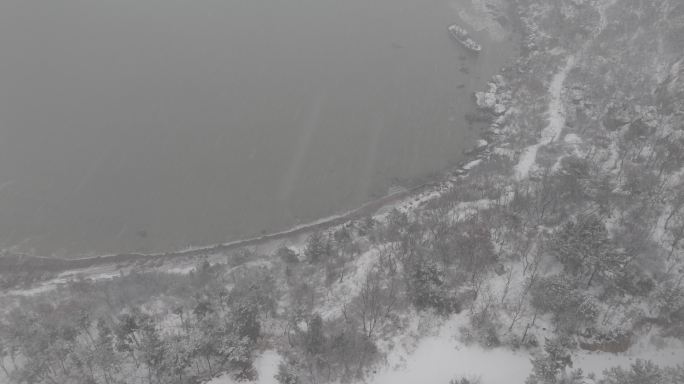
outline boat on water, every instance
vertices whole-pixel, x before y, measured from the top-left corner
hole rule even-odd
[[[462,27],[456,24],[451,24],[448,28],[449,33],[451,37],[462,45],[467,49],[473,52],[477,53],[481,52],[482,48],[480,44],[470,37],[469,33]]]

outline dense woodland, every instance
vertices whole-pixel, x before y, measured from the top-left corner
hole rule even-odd
[[[490,144],[479,153],[482,163],[448,182],[449,190],[412,208],[400,207],[389,212],[311,234],[301,247],[282,247],[268,254],[247,250],[197,262],[188,273],[169,272],[165,265],[140,265],[111,279],[70,281],[53,290],[29,296],[0,295],[0,383],[199,383],[228,371],[237,380],[255,379],[254,359],[262,350],[275,349],[284,357],[276,379],[282,384],[305,384],[358,381],[375,372],[389,348],[387,341],[408,327],[411,317],[447,318],[458,313],[468,319],[458,335],[464,343],[528,350],[534,366],[527,384],[684,384],[684,367],[659,367],[657,361],[637,360],[630,368],[610,368],[600,377],[590,377],[572,366],[575,350],[621,353],[647,335],[654,344],[684,339],[684,25],[684,2],[670,1],[517,0],[514,9],[524,38],[521,58],[496,78],[495,96],[505,107],[506,113],[488,112],[492,124],[483,135]],[[549,82],[572,54],[575,63],[566,77],[562,94],[565,122],[559,138],[540,146],[528,177],[517,179],[515,170],[524,148],[536,143],[548,122]],[[2,275],[6,286],[15,285],[16,275]],[[453,384],[473,384],[475,379],[455,378]]]

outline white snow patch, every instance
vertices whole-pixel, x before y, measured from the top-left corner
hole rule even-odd
[[[554,76],[550,86],[550,92],[552,96],[549,106],[549,123],[542,132],[542,143],[547,144],[557,139],[557,138],[565,124],[565,110],[562,103],[562,93],[563,85],[568,74],[575,64],[575,56],[569,56],[564,67]]]
[[[469,170],[473,168],[482,162],[481,158],[476,160],[474,160],[466,164],[462,167],[462,169],[467,170]]]
[[[515,167],[515,176],[517,180],[521,180],[527,177],[533,165],[535,164],[537,152],[540,145],[541,144],[537,143],[526,148],[520,156],[518,162]]]
[[[505,148],[498,147],[494,148],[493,153],[497,155],[507,157],[511,159],[513,159],[515,155],[515,151],[511,149]]]
[[[486,209],[490,207],[494,202],[489,199],[481,199],[481,200],[461,202],[456,205],[452,210],[450,214],[451,219],[456,222],[463,220],[469,216]]]
[[[573,133],[572,133],[565,135],[564,140],[564,142],[565,142],[569,144],[577,145],[582,143],[582,139],[577,135]]]
[[[194,264],[184,265],[179,265],[165,270],[166,273],[185,275],[188,274],[196,269],[196,263],[192,263]]]
[[[484,349],[478,346],[467,346],[457,341],[458,327],[462,322],[464,316],[456,316],[448,321],[440,330],[437,335],[424,338],[419,342],[416,349],[406,357],[406,363],[398,369],[386,368],[367,381],[371,384],[404,384],[427,383],[446,384],[452,379],[459,377],[480,377],[483,384],[500,384],[523,383],[532,369],[528,353],[518,353],[504,348]]]
[[[56,289],[58,285],[66,283],[66,280],[60,279],[56,279],[47,283],[41,284],[31,288],[25,289],[16,289],[7,291],[6,295],[17,296],[33,296],[48,292]]]
[[[282,358],[276,351],[268,350],[255,359],[255,367],[258,373],[258,377],[256,381],[244,382],[239,382],[243,384],[276,384],[278,383],[275,377],[278,371],[278,367]],[[207,384],[238,384],[227,374],[225,374],[206,383]]]

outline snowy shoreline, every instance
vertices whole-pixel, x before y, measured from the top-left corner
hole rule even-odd
[[[304,242],[303,237],[313,231],[326,230],[369,215],[380,219],[392,207],[410,213],[424,203],[444,196],[449,187],[458,184],[461,176],[488,164],[488,153],[512,153],[510,166],[503,172],[509,187],[531,182],[540,165],[545,145],[560,146],[573,150],[586,139],[575,133],[568,133],[562,141],[560,136],[573,117],[568,117],[572,107],[564,99],[568,75],[583,58],[583,48],[557,57],[558,62],[545,68],[549,70],[546,91],[548,98],[538,104],[546,108],[541,131],[529,132],[536,140],[512,148],[516,138],[505,128],[510,114],[517,113],[515,105],[499,103],[507,85],[502,79],[493,79],[490,91],[479,96],[481,108],[493,110],[495,118],[490,130],[505,130],[498,141],[483,142],[458,168],[445,171],[439,178],[406,191],[391,194],[363,205],[357,209],[265,236],[174,253],[139,255],[145,259],[167,260],[176,257],[192,257],[219,254],[225,259],[225,252],[245,247],[282,246],[281,241],[288,240],[293,249],[300,251]],[[421,382],[448,384],[450,380],[461,377],[481,379],[482,384],[523,383],[533,369],[531,361],[544,353],[540,345],[524,345],[524,336],[516,344],[508,338],[490,348],[463,338],[463,330],[473,326],[467,310],[446,317],[428,311],[403,313],[405,322],[379,344],[379,348],[385,355],[385,363],[380,362],[363,382],[373,384],[410,384]],[[572,351],[570,368],[580,368],[587,377],[585,383],[596,383],[596,377],[612,367],[629,368],[637,359],[654,360],[663,367],[672,367],[684,361],[684,343],[673,338],[663,338],[654,331],[637,332],[629,347],[622,352],[591,352],[578,347]],[[356,297],[373,260],[377,258],[377,249],[369,249],[354,258],[353,267],[328,287],[322,300],[315,309],[325,321],[334,320],[346,298]],[[501,300],[502,325],[500,336],[518,336],[520,329],[511,332],[519,318],[510,319],[508,310],[503,306],[507,296],[524,298],[525,271],[510,258],[500,273],[488,275],[481,297],[489,294]],[[282,358],[276,345],[270,345],[259,351],[255,364],[260,377],[252,383],[272,384]],[[454,215],[457,221],[463,211],[477,211],[501,201],[507,201],[514,194],[503,188],[499,197],[457,201],[445,215]],[[537,341],[555,338],[559,333],[549,313],[535,313],[528,328],[533,332]],[[235,382],[228,373],[210,380],[206,384],[231,384]],[[272,263],[267,252],[259,262]],[[610,323],[609,311],[603,316],[603,324]],[[559,266],[553,264],[546,273],[553,274]],[[660,231],[664,232],[664,216],[659,221]],[[178,267],[179,271],[190,271],[194,265],[188,261],[189,270]],[[518,321],[518,327],[524,329],[523,321]],[[506,283],[506,267],[510,268]],[[510,322],[508,333],[504,331]],[[512,275],[514,282],[509,288]],[[606,25],[602,18],[600,25]]]

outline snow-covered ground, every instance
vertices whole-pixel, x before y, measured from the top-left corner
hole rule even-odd
[[[408,351],[400,346],[388,354],[388,366],[366,381],[371,384],[410,384],[423,383],[448,384],[452,378],[479,378],[482,384],[523,384],[532,370],[530,353],[524,350],[515,351],[507,347],[486,349],[478,345],[466,345],[458,340],[459,327],[467,321],[467,315],[461,314],[453,316],[440,327],[437,334],[421,338],[414,350]],[[573,356],[573,369],[581,368],[585,374],[593,373],[599,378],[605,370],[617,366],[627,368],[638,359],[650,360],[661,366],[674,366],[684,363],[684,349],[679,341],[670,339],[658,348],[652,343],[649,337],[645,337],[624,353],[615,354],[599,352],[577,351]]]
[[[323,319],[333,319],[343,314],[344,306],[347,302],[349,298],[357,296],[361,290],[363,286],[368,274],[372,269],[374,264],[378,258],[379,249],[371,249],[360,256],[355,263],[355,270],[347,275],[344,279],[332,285],[325,295],[325,299],[318,311]]]
[[[467,345],[459,340],[459,328],[467,322],[467,314],[459,314],[451,317],[440,326],[435,334],[425,337],[420,337],[416,345],[406,346],[399,340],[407,335],[396,336],[392,343],[396,347],[388,354],[386,366],[363,382],[370,384],[412,384],[421,383],[448,384],[451,379],[464,377],[469,378],[479,378],[482,384],[523,384],[532,370],[531,355],[525,350],[514,351],[506,347],[486,349],[478,345]],[[580,351],[573,356],[574,368],[581,368],[586,375],[592,373],[600,376],[604,370],[617,366],[628,367],[638,359],[649,359],[662,366],[674,366],[684,362],[684,350],[680,343],[671,341],[657,348],[646,337],[626,352],[617,354]],[[277,384],[275,377],[282,358],[276,351],[268,350],[258,356],[255,362],[258,378],[247,384]],[[237,384],[227,373],[205,384]],[[414,323],[418,324],[421,320],[416,319]]]
[[[524,383],[531,370],[530,353],[525,350],[513,350],[508,347],[487,349],[477,345],[467,345],[459,340],[459,328],[467,324],[467,314],[455,315],[444,321],[435,319],[437,326],[430,335],[408,332],[394,338],[390,343],[394,348],[384,348],[388,353],[386,366],[363,382],[371,384],[410,384],[423,383],[447,384],[451,379],[463,377],[476,377],[481,379],[482,384],[507,384]],[[599,375],[606,369],[616,366],[627,367],[638,359],[649,359],[662,366],[673,366],[684,362],[684,349],[682,344],[670,341],[662,344],[655,343],[647,336],[641,339],[627,352],[618,354],[578,351],[573,356],[574,368],[581,368],[584,372]],[[524,149],[514,169],[516,180],[526,179],[536,166],[537,151],[542,147],[559,139],[566,122],[563,98],[565,80],[581,55],[568,56],[565,63],[552,78],[549,86],[548,123],[542,131],[538,142]],[[369,249],[356,259],[354,266],[344,280],[333,284],[318,310],[325,320],[332,319],[340,315],[345,298],[355,297],[379,253],[379,249]],[[375,218],[382,220],[393,208],[407,213],[417,206],[441,195],[438,188],[431,188],[421,193],[410,195],[386,205],[375,212]],[[276,384],[275,376],[281,357],[276,351],[268,350],[256,358],[255,365],[259,375],[253,384]],[[277,239],[259,245],[259,253],[270,254],[280,246],[287,246],[302,253],[307,235],[303,234],[289,239]],[[495,202],[491,200],[484,199],[458,203],[451,213],[454,220],[460,220],[471,212],[484,209]],[[505,291],[509,297],[519,295],[522,289],[519,283],[508,288],[503,277],[489,282],[488,286],[498,295]],[[195,260],[185,260],[172,263],[166,272],[187,273],[195,267]],[[659,219],[653,235],[655,240],[661,240],[664,232],[664,223],[671,209],[665,209]],[[315,221],[277,234],[284,234],[335,220],[347,214],[342,214]],[[563,141],[567,146],[576,150],[584,141],[576,134],[567,134]],[[207,382],[207,384],[232,384],[236,383],[227,374]],[[611,143],[609,164],[616,164],[618,153],[615,143]],[[478,159],[467,164],[461,168],[468,171],[484,161]],[[93,275],[100,278],[115,277],[105,270]],[[49,286],[45,285],[25,293],[32,294],[48,290]],[[514,281],[523,282],[525,276],[519,277],[520,270],[514,270]],[[225,262],[226,254],[211,255],[217,261]],[[514,151],[496,148],[504,155]],[[257,260],[254,264],[269,263],[265,260]],[[507,200],[514,193],[510,191],[505,194]],[[605,24],[605,17],[602,11],[602,29]],[[562,49],[553,54],[563,54]]]
[[[239,382],[242,384],[279,384],[275,378],[282,357],[276,352],[268,349],[255,360],[255,367],[259,376],[255,381],[247,382]],[[229,376],[229,375],[225,374],[206,383],[207,384],[235,384],[238,383]]]
[[[59,280],[55,279],[47,283],[43,283],[36,285],[31,288],[27,289],[15,289],[7,291],[5,294],[9,296],[32,296],[41,294],[55,289],[58,284],[66,283],[66,280]]]
[[[420,340],[415,350],[407,354],[405,350],[399,348],[389,354],[388,359],[389,363],[387,368],[382,370],[376,375],[367,381],[372,384],[410,384],[423,383],[448,384],[451,379],[465,377],[480,377],[483,384],[500,384],[523,383],[531,370],[531,362],[528,354],[524,352],[518,352],[505,348],[484,349],[476,345],[465,345],[458,340],[459,328],[466,321],[466,314],[452,316],[441,328],[436,335],[425,337]],[[395,366],[401,364],[399,368]]]
[[[585,374],[594,374],[599,378],[606,369],[618,366],[628,368],[635,363],[637,359],[646,360],[650,360],[656,364],[663,367],[669,366],[673,367],[684,363],[684,351],[682,348],[668,347],[657,351],[653,346],[647,349],[641,349],[631,350],[621,354],[601,353],[581,353],[573,357],[574,368],[581,368]]]

